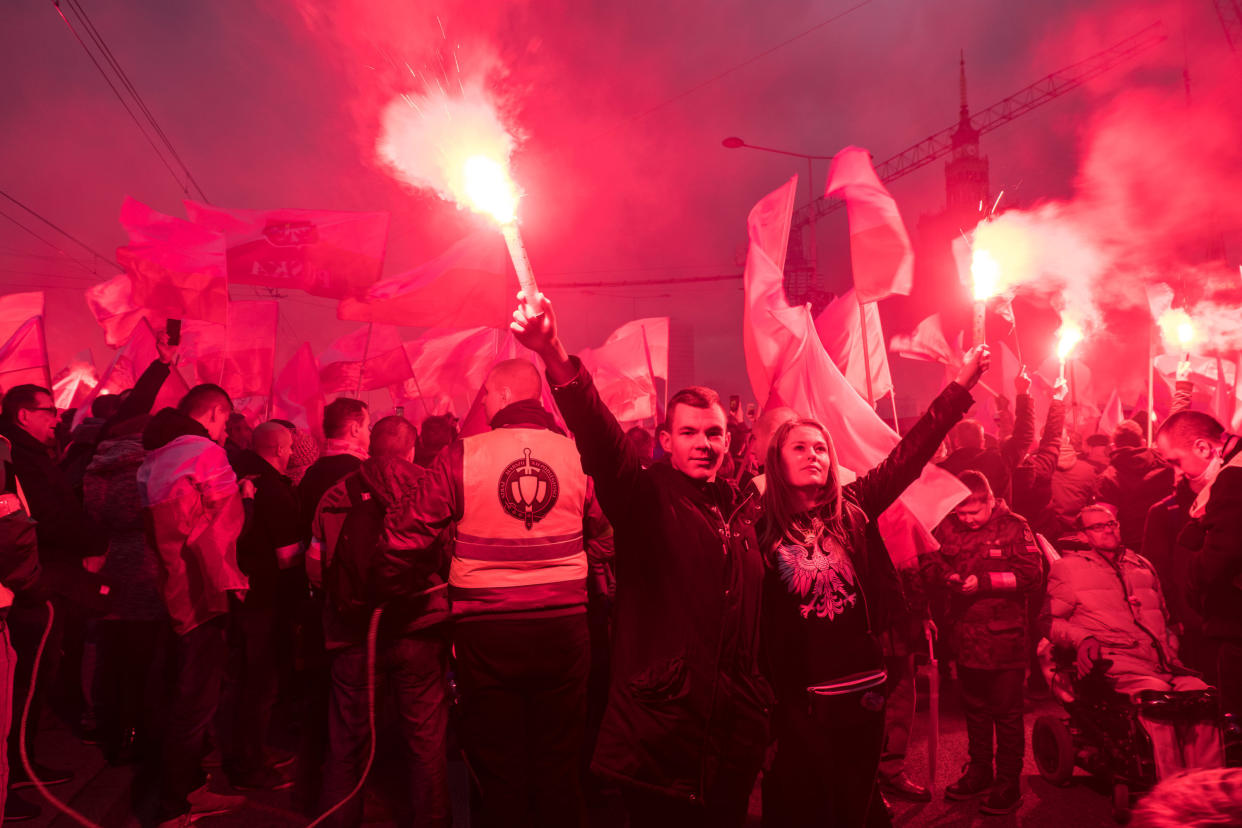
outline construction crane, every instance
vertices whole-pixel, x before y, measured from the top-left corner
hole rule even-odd
[[[1161,23],[1157,22],[1104,50],[1047,76],[972,116],[966,110],[964,101],[960,120],[876,165],[876,172],[881,181],[889,183],[922,168],[951,153],[954,148],[954,134],[964,127],[981,135],[991,132],[1165,41],[1167,37]],[[806,227],[844,205],[843,200],[822,196],[796,210],[792,217],[787,271],[810,269],[813,275],[815,263],[807,261],[803,248],[803,232]],[[1217,0],[1218,11],[1226,4],[1237,10],[1237,0]]]
[[[1242,42],[1242,8],[1236,0],[1214,0],[1215,9],[1223,29],[1227,41],[1232,51],[1236,53]]]

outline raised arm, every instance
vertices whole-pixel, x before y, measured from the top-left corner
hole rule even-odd
[[[942,441],[973,403],[969,391],[978,381],[990,361],[990,356],[985,346],[978,346],[969,352],[955,381],[950,383],[932,403],[928,410],[881,463],[846,487],[847,494],[854,498],[870,519],[875,520],[918,478]]]
[[[633,492],[643,479],[641,459],[611,412],[603,402],[589,374],[576,357],[570,357],[559,339],[555,314],[551,303],[540,293],[537,305],[543,310],[538,316],[528,317],[524,302],[520,301],[511,327],[516,339],[543,358],[555,401],[574,437],[585,472],[593,478],[600,503],[609,520],[615,525],[626,521],[633,498]]]
[[[1025,457],[1035,437],[1035,418],[1034,401],[1030,393],[1031,381],[1024,367],[1015,378],[1014,382],[1016,395],[1014,427],[1012,434],[1002,445],[1002,454],[1007,467],[1012,471]]]

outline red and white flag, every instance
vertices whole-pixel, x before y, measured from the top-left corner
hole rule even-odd
[[[361,295],[380,275],[387,242],[389,215],[384,212],[346,212],[292,209],[260,210],[224,209],[186,200],[185,205],[190,221],[224,234],[227,241],[227,263],[229,280],[235,283],[303,290],[314,295],[336,298]]]
[[[183,364],[195,383],[214,383],[224,388],[234,400],[247,397],[269,397],[272,387],[279,308],[277,301],[241,301],[229,303],[227,310],[227,325],[188,321],[183,325],[180,353]]]
[[[103,330],[107,344],[117,349],[128,341],[139,322],[154,315],[150,309],[139,306],[133,297],[132,279],[128,274],[122,273],[106,281],[98,283],[86,289],[85,294],[87,305]],[[156,318],[156,325],[162,325],[163,321]]]
[[[758,203],[748,218],[750,244],[744,277],[745,299],[744,340],[752,389],[765,408],[783,404],[824,424],[832,435],[842,467],[856,474],[865,473],[887,457],[899,441],[897,434],[862,400],[837,368],[819,340],[808,306],[790,307],[784,295],[781,263],[786,248],[796,178]],[[921,550],[936,547],[929,531],[969,492],[953,475],[929,464],[920,477],[880,518],[879,526],[895,564],[901,566],[916,557]]]
[[[1104,404],[1098,426],[1098,431],[1111,436],[1118,426],[1126,419],[1117,389],[1113,388],[1108,399]]]
[[[400,384],[412,377],[411,367],[397,328],[387,325],[364,325],[353,332],[336,340],[319,356],[321,385],[324,393],[353,392],[359,389],[371,390]]]
[[[130,236],[129,246],[117,248],[117,260],[131,281],[131,299],[136,306],[150,310],[154,319],[174,318],[198,320],[220,324],[226,324],[228,300],[225,238],[223,234],[196,224],[161,213],[130,197],[126,197],[120,212],[120,222]]]
[[[52,380],[52,387],[54,403],[58,409],[77,408],[90,394],[99,381],[90,349],[85,349],[74,356],[69,362]]]
[[[508,332],[497,328],[478,327],[462,330],[432,329],[416,340],[404,342],[404,348],[412,374],[410,378],[389,388],[394,401],[409,408],[421,408],[423,413],[439,414],[452,413],[461,416],[467,411],[492,366],[501,358]]]
[[[156,335],[149,322],[144,319],[139,321],[128,341],[116,353],[112,361],[86,399],[82,401],[72,424],[76,427],[89,415],[90,407],[96,397],[103,394],[117,394],[133,387],[138,378],[159,356],[156,346]],[[189,389],[189,385],[174,366],[158,393],[151,410],[155,412],[165,407],[175,406]]]
[[[459,241],[438,257],[412,270],[376,282],[359,298],[348,297],[339,302],[337,314],[339,319],[410,326],[445,328],[506,327],[512,312],[515,278],[510,276],[511,265],[503,237],[495,228],[487,228],[474,233]]]
[[[51,376],[48,364],[44,323],[44,292],[39,291],[0,296],[0,392],[19,385],[32,384],[51,388]]]
[[[578,355],[592,375],[603,401],[621,423],[629,423],[658,416],[658,406],[655,379],[659,377],[667,382],[668,362],[669,317],[656,317],[631,321],[620,327],[610,335],[603,345],[596,349],[583,348]]]
[[[850,231],[851,259],[858,300],[863,303],[874,302],[893,294],[909,295],[912,287],[914,257],[910,240],[895,201],[880,181],[871,164],[869,151],[851,145],[835,154],[830,170],[825,195],[842,197],[846,202]]]
[[[284,367],[276,379],[272,404],[272,416],[290,421],[321,439],[324,399],[319,376],[319,365],[308,342],[304,342]]]
[[[859,305],[855,290],[851,289],[831,302],[815,319],[815,326],[820,339],[828,353],[847,380],[863,399],[868,400],[873,404],[892,391],[893,387],[879,312],[874,302]],[[866,315],[866,342],[864,336],[860,313]],[[868,389],[867,372],[868,364],[870,368],[871,381]]]

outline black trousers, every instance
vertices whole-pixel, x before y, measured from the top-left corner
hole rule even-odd
[[[143,742],[158,735],[163,704],[160,694],[165,657],[172,634],[167,619],[157,620],[106,620],[98,622],[98,662],[95,679],[97,716],[107,749],[116,749],[128,729],[135,729]]]
[[[207,751],[207,737],[210,724],[219,704],[222,681],[227,661],[226,616],[219,616],[174,639],[171,652],[173,673],[170,684],[164,732],[158,814],[158,821],[169,820],[189,811],[186,797],[202,783],[201,762]]]
[[[1017,784],[1021,774],[1025,745],[1023,718],[1023,690],[1024,668],[989,670],[958,666],[967,727],[970,766],[991,771],[993,766],[993,737],[995,737],[995,777],[998,782]]]
[[[890,825],[876,782],[884,735],[884,712],[856,712],[849,724],[826,720],[810,711],[805,704],[790,704],[778,707],[774,723],[778,747],[773,762],[763,781],[763,827],[768,828],[864,828]]]
[[[12,768],[21,768],[20,749],[20,724],[23,707],[30,692],[34,661],[40,640],[48,620],[48,612],[45,605],[41,603],[33,606],[16,605],[11,608],[7,620],[12,645],[17,657],[12,696],[12,712],[11,727],[8,737],[8,754]],[[36,753],[34,747],[45,699],[56,677],[60,663],[63,632],[63,617],[58,605],[55,622],[46,642],[40,666],[40,671],[30,709],[26,738],[28,754],[33,761]]]
[[[237,773],[251,773],[266,767],[268,760],[266,753],[267,737],[279,690],[279,659],[289,653],[293,647],[292,625],[276,606],[244,603],[234,604],[231,614],[236,652],[233,659],[236,670],[230,696],[232,710],[228,760],[230,769]]]
[[[500,826],[551,828],[585,826],[585,812],[579,776],[579,765],[586,713],[586,689],[589,666],[589,637],[585,613],[568,616],[514,620],[474,620],[458,622],[454,631],[458,685],[461,695],[461,737],[478,789],[480,805],[472,821],[477,828]]]

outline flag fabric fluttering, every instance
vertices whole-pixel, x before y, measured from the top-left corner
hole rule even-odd
[[[274,418],[287,419],[299,427],[308,430],[319,439],[323,438],[322,427],[324,396],[320,381],[319,366],[309,342],[304,342],[286,364],[278,375],[274,386],[271,410]]]
[[[797,177],[756,204],[747,221],[750,241],[744,279],[745,301],[744,341],[753,391],[765,408],[783,404],[824,424],[833,436],[840,464],[853,473],[865,473],[882,461],[900,441],[896,433],[888,427],[847,382],[820,343],[808,307],[791,307],[784,296],[782,267]],[[921,550],[936,547],[930,531],[968,492],[959,480],[935,466],[927,466],[920,477],[880,519],[879,526],[895,564],[901,566],[913,560]]]
[[[412,377],[411,367],[398,331],[393,325],[363,325],[355,331],[336,340],[319,356],[321,385],[324,393],[353,392],[357,390],[371,390],[400,384]]]
[[[578,355],[594,378],[602,399],[620,423],[630,423],[657,417],[659,405],[655,380],[659,378],[667,382],[668,364],[669,317],[655,317],[631,321],[615,330],[599,348],[582,348]]]
[[[484,228],[459,241],[438,257],[410,271],[383,279],[370,286],[361,297],[346,297],[338,304],[338,319],[410,326],[445,328],[504,327],[508,324],[514,295],[510,261],[503,237],[496,228]]]
[[[1111,436],[1116,429],[1125,419],[1123,407],[1117,389],[1114,387],[1103,407],[1098,426],[1098,431]]]
[[[849,219],[851,258],[856,293],[859,303],[871,303],[893,294],[910,295],[913,279],[913,252],[910,240],[895,201],[874,172],[868,150],[851,146],[843,149],[834,156],[829,173],[825,196],[839,196],[845,200]]]
[[[380,275],[387,242],[389,214],[385,212],[349,212],[291,209],[262,210],[224,209],[186,200],[185,205],[190,221],[224,234],[227,242],[228,278],[233,283],[302,290],[314,295],[340,299],[350,296],[360,296]]]
[[[947,366],[955,366],[960,365],[961,358],[959,353],[950,345],[944,331],[941,315],[937,313],[922,319],[911,334],[900,334],[892,337],[889,345],[892,353],[907,359],[940,363]]]
[[[156,334],[148,321],[142,318],[135,326],[129,339],[116,353],[112,361],[88,396],[81,404],[74,418],[73,426],[77,427],[89,414],[90,406],[97,397],[103,394],[116,394],[131,388],[142,374],[159,356],[156,344]],[[161,386],[151,410],[155,412],[165,407],[175,406],[190,387],[174,365],[168,377]]]
[[[58,409],[64,410],[78,407],[90,394],[99,381],[90,349],[85,349],[74,356],[62,370],[53,377],[52,384],[54,403]]]
[[[87,305],[104,332],[105,340],[110,347],[117,348],[126,344],[139,322],[154,315],[150,309],[141,306],[134,300],[132,280],[128,274],[123,273],[87,288],[85,294]],[[156,325],[162,324],[162,320],[156,318]]]
[[[274,367],[279,305],[277,301],[241,301],[229,303],[227,310],[227,326],[187,320],[183,327],[180,355],[185,369],[195,383],[215,383],[224,388],[232,398],[267,397],[271,394]]]
[[[412,374],[410,378],[388,388],[394,401],[407,407],[407,415],[419,416],[452,413],[461,417],[469,408],[490,369],[501,356],[507,333],[498,328],[478,327],[462,330],[429,329],[421,338],[403,343]]]
[[[0,299],[0,392],[21,384],[34,384],[46,387],[51,387],[50,369],[48,365],[44,319],[45,297],[42,291],[4,295]]]
[[[131,282],[131,299],[136,306],[150,310],[153,317],[161,319],[173,318],[198,320],[224,325],[227,319],[228,291],[225,238],[223,234],[191,222],[160,213],[128,195],[120,208],[120,222],[129,234],[130,244],[117,249],[117,260]]]
[[[851,289],[831,302],[815,319],[815,326],[820,339],[831,358],[850,384],[864,400],[868,399],[867,365],[871,373],[870,396],[872,401],[881,399],[893,390],[892,382],[879,312],[874,302],[861,305],[861,312],[867,316],[865,344],[859,306],[855,290]],[[864,359],[864,347],[868,353]]]

